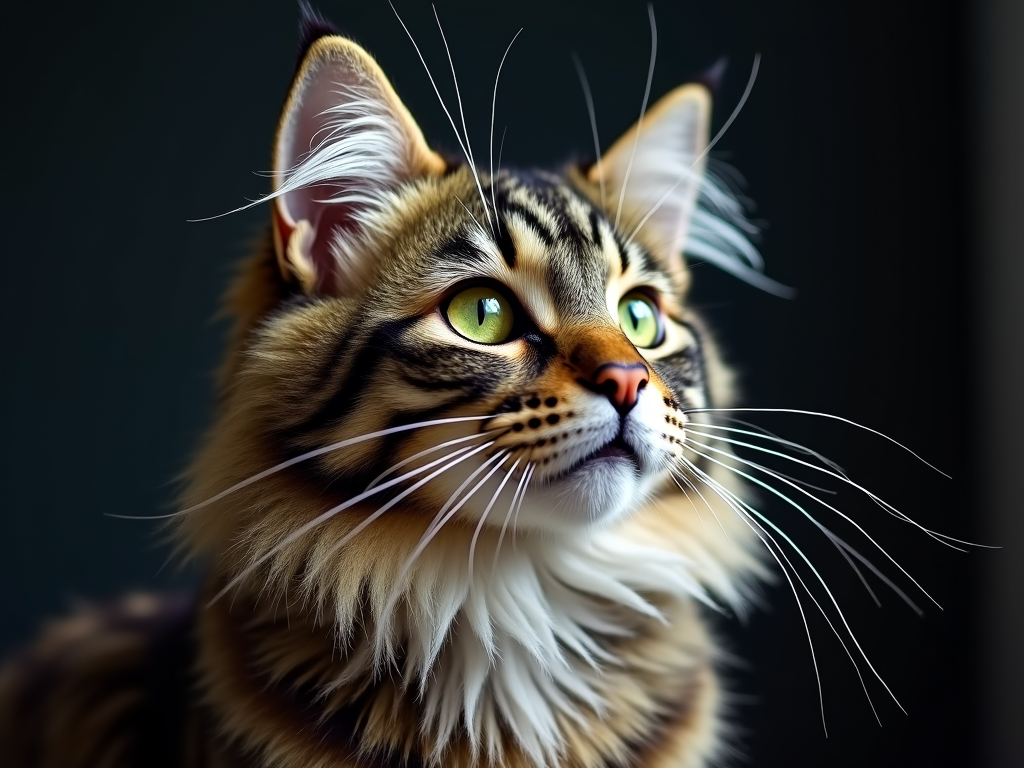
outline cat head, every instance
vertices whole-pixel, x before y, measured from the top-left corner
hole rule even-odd
[[[461,530],[523,534],[570,535],[614,525],[673,483],[683,450],[688,410],[727,401],[731,384],[704,326],[686,303],[690,278],[683,252],[711,228],[721,241],[745,241],[722,211],[738,210],[734,200],[704,176],[711,98],[703,84],[684,85],[665,96],[592,165],[556,172],[490,168],[435,153],[373,58],[349,39],[326,33],[308,41],[280,120],[273,153],[272,242],[245,267],[229,303],[238,320],[233,352],[225,368],[221,414],[192,473],[190,501],[217,507],[185,520],[186,539],[194,550],[226,559],[228,574],[275,562],[283,574],[296,574],[369,536],[379,545]]]

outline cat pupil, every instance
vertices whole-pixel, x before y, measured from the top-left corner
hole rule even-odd
[[[493,298],[480,298],[477,303],[478,325],[483,326],[485,318],[488,314],[497,315],[500,309],[497,299]]]

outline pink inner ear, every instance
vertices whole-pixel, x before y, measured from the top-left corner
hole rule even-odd
[[[372,99],[374,91],[363,75],[342,61],[324,60],[315,65],[297,87],[293,103],[283,125],[275,155],[275,170],[278,188],[305,161],[327,144],[335,144],[363,129],[356,120],[350,127],[345,124],[346,116],[337,109],[357,97]],[[358,201],[329,202],[373,181],[364,174],[346,173],[342,163],[326,184],[321,176],[311,184],[287,191],[276,200],[285,235],[304,219],[311,227],[312,235],[303,251],[315,271],[317,291],[331,291],[341,288],[346,279],[338,271],[346,266],[336,253],[335,245],[355,238],[358,227],[357,214],[364,206]],[[352,165],[359,166],[357,157]]]

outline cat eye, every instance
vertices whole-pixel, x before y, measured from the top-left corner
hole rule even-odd
[[[506,341],[511,334],[514,324],[514,316],[511,303],[501,292],[491,286],[476,286],[461,291],[453,296],[445,309],[446,316],[453,329],[471,341],[487,344],[497,344]]]
[[[620,325],[629,340],[637,347],[648,348],[656,346],[661,342],[662,332],[662,326],[661,315],[657,305],[651,297],[641,291],[630,291],[620,300],[618,310]]]

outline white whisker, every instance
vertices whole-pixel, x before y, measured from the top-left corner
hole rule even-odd
[[[851,480],[845,473],[841,475],[797,458],[769,449],[742,441],[725,438],[689,429],[689,433],[762,452],[793,462],[838,479],[865,494],[881,506],[889,514],[904,522],[912,525],[940,543],[958,551],[966,551],[949,543],[951,541],[972,546],[980,546],[936,532],[921,525],[869,490]],[[723,453],[764,471],[769,471],[760,465],[738,457],[732,453],[718,450],[701,443],[697,443],[719,453]],[[781,479],[789,479],[785,475],[772,470]],[[807,494],[819,501],[815,496]]]
[[[507,512],[503,521],[495,551],[494,559],[492,563],[492,579],[497,563],[497,559],[505,533],[516,507],[516,503],[524,489],[529,476],[532,471],[534,466],[528,462],[525,467],[519,482],[515,490]]]
[[[336,442],[307,452],[266,469],[236,484],[200,503],[170,514],[153,516],[130,516],[111,514],[106,516],[122,519],[166,519],[194,512],[218,501],[233,493],[269,476],[306,460],[366,441],[419,428],[455,423],[486,420],[495,418],[494,414],[482,416],[454,417],[431,420],[393,427]]]
[[[726,426],[710,422],[687,421],[687,428],[692,425],[704,428],[710,428],[747,435],[776,442],[793,448],[804,454],[812,456],[842,475],[846,477],[845,470],[837,463],[820,453],[804,445],[785,439],[770,431],[750,422],[730,417],[724,417],[729,421],[746,425],[754,429],[748,430]]]
[[[432,4],[432,8],[446,51],[449,61],[453,78],[466,146],[466,151],[469,158],[470,169],[474,177],[485,214],[494,235],[494,224],[487,206],[481,183],[478,175],[465,120],[463,106],[457,78],[451,53],[437,12],[436,5]]]
[[[303,535],[327,521],[339,513],[379,493],[458,455],[458,457],[405,490],[364,520],[334,545],[334,550],[342,547],[390,508],[438,475],[494,444],[493,440],[475,448],[464,447],[369,490],[365,491],[350,499],[330,509],[293,531],[228,582],[208,604],[213,604],[242,581],[263,563]]]
[[[475,556],[475,552],[478,539],[483,526],[493,506],[496,502],[503,490],[505,486],[514,474],[517,467],[522,460],[522,457],[516,459],[503,478],[484,511],[474,533],[471,543],[469,555],[468,576],[469,582],[472,584]]]
[[[476,176],[476,172],[472,157],[466,143],[464,143],[456,125],[443,99],[421,52],[413,37],[392,3],[389,1],[392,9],[410,40],[427,74],[431,84],[448,119],[456,135],[457,140],[465,156],[476,181],[479,192],[483,200],[482,189]],[[486,204],[484,203],[484,211],[490,219]],[[445,40],[445,46],[447,51],[447,43]],[[460,101],[460,110],[461,108],[461,99]]]
[[[458,196],[453,194],[455,198],[471,217],[486,241],[487,237],[487,231],[484,229],[479,221],[472,212]]]
[[[622,207],[639,140],[644,116],[650,93],[657,53],[657,31],[652,3],[647,3],[651,29],[651,54],[648,74],[640,116],[637,125],[630,157],[626,169],[620,191],[614,223],[614,228],[618,229]]]
[[[761,524],[747,513],[741,514],[741,519],[746,518],[771,539],[772,542],[778,550],[779,554],[786,561],[793,573],[830,627],[842,646],[853,666],[860,682],[871,709],[878,723],[881,727],[881,721],[867,687],[858,663],[841,635],[821,604],[813,594],[804,580],[789,558],[773,536],[767,532]],[[745,509],[751,512],[759,518],[763,520],[790,543],[794,550],[805,562],[809,562],[798,547],[775,526],[745,502],[734,494],[723,487],[709,476],[688,462],[692,470],[700,473],[706,483],[709,483],[713,488],[717,487],[721,491],[720,496],[724,493],[733,499]],[[824,713],[824,707],[820,679],[818,676],[819,690],[819,697],[822,714],[823,726],[825,728]],[[828,593],[828,588],[812,566],[811,568]],[[855,644],[857,643],[856,639],[847,624],[846,628]],[[862,649],[860,654],[864,656],[865,662],[874,670]],[[809,632],[808,626],[801,606],[801,613],[804,619],[805,629]],[[891,691],[889,691],[890,695],[902,710],[902,707],[893,695]],[[846,623],[841,611],[839,611],[840,615],[845,625]],[[815,661],[815,670],[816,676],[819,675]],[[879,679],[888,691],[889,690],[883,680]],[[878,677],[877,671],[875,676]],[[837,611],[839,610],[836,604]]]
[[[394,581],[383,615],[390,615],[404,589],[405,579],[417,559],[436,536],[469,500],[500,468],[505,459],[512,454],[512,449],[497,453],[475,470],[459,487],[448,500],[425,531],[411,554],[407,557]],[[480,481],[453,506],[453,501],[464,488],[480,473],[497,460],[495,464]]]
[[[888,552],[855,521],[844,513],[791,482],[778,476],[767,468],[728,452],[694,441],[689,441],[713,452],[726,455],[731,459],[752,467],[794,488],[835,513],[852,525],[910,580],[925,596],[941,609],[942,607]],[[737,468],[694,450],[694,452],[715,463],[720,465],[762,487],[785,501],[797,509],[820,530],[824,527],[806,509],[772,486]]]
[[[718,517],[713,507],[709,504],[695,484],[683,475],[678,476],[691,487],[712,514],[716,521],[728,540],[732,542],[732,540],[728,532],[724,527],[721,521]]]
[[[516,550],[516,534],[518,530],[518,517],[528,489],[528,485],[538,465],[534,463],[531,469],[529,478],[521,496],[520,496],[513,518],[512,526],[513,534],[513,549]],[[501,544],[500,539],[496,549],[496,558]]]
[[[745,505],[750,512],[767,525],[787,542],[807,565],[824,589],[849,635],[868,667],[900,708],[906,714],[905,710],[873,665],[860,644],[848,623],[832,592],[818,571],[802,551],[796,545],[791,538],[767,518],[755,509]],[[694,450],[696,454],[750,480],[760,486],[779,496],[800,510],[807,517],[813,521],[815,519],[801,507],[776,489],[740,470],[717,460],[698,451]],[[900,570],[904,570],[898,564],[893,561]]]
[[[397,463],[384,472],[379,475],[368,484],[365,490],[369,490],[375,486],[384,478],[401,468],[424,456],[447,447],[476,439],[485,438],[501,432],[501,428],[458,438],[446,441],[418,452],[407,458]]]
[[[496,108],[496,97],[500,73],[506,58],[513,44],[523,30],[521,27],[509,44],[502,58],[497,71],[492,98],[492,111],[491,116],[489,148],[490,152],[489,157],[490,182],[492,205],[495,214],[495,218],[497,225],[500,229],[501,222],[498,216],[497,211],[495,192],[495,183],[493,141],[494,128]],[[499,156],[499,168],[500,166],[500,154]]]
[[[705,408],[683,409],[683,414],[706,412],[710,413],[719,412],[749,412],[772,413],[787,413],[801,415],[810,415],[839,421],[856,427],[881,437],[899,447],[917,459],[930,468],[951,480],[951,475],[947,474],[930,463],[906,446],[885,434],[872,428],[843,417],[827,413],[796,409],[776,408],[742,408]]]
[[[725,494],[725,489],[683,457],[686,468],[695,473],[725,502],[762,542],[771,556],[775,559],[790,587],[796,601],[801,618],[804,625],[811,656],[813,669],[817,683],[823,728],[827,736],[827,725],[825,720],[822,683],[816,658],[816,654],[807,619],[800,597],[786,567],[770,544],[765,540],[764,535],[768,535],[781,555],[785,556],[777,542],[752,518],[735,505]],[[695,483],[691,483],[692,487],[700,495]],[[805,590],[810,594],[806,586],[801,580]],[[793,568],[795,575],[799,576]]]
[[[596,158],[596,162],[600,191],[602,209],[606,209],[606,200],[605,181],[602,169],[602,156],[596,120],[595,106],[587,77],[581,61],[575,51],[572,56],[583,90],[591,126]]]

